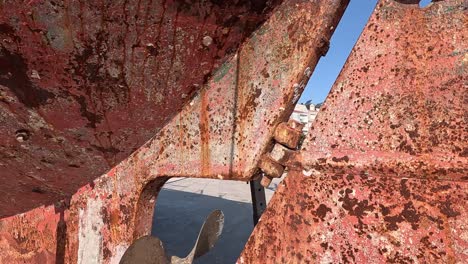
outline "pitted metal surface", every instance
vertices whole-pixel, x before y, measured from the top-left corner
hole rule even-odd
[[[236,4],[220,1],[188,1],[174,0],[58,1],[44,0],[24,1],[0,1],[0,123],[0,175],[3,180],[0,192],[0,217],[21,213],[41,205],[49,205],[72,194],[120,162],[151,138],[179,112],[207,82],[213,72],[232,57],[244,39],[265,20],[281,1],[241,1]]]
[[[462,263],[467,258],[466,249],[468,245],[466,238],[468,225],[466,221],[467,182],[422,181],[414,178],[406,179],[391,177],[373,172],[363,175],[356,171],[345,170],[345,173],[323,173],[319,176],[306,176],[300,171],[290,172],[280,185],[246,245],[237,263],[416,263]]]
[[[23,214],[3,218],[0,223],[0,262],[13,263],[20,262],[113,263],[118,262],[129,245],[136,239],[149,233],[157,193],[167,179],[172,176],[201,177],[242,180],[249,181],[258,170],[257,165],[261,155],[273,148],[271,140],[277,124],[286,121],[299,97],[310,74],[323,52],[324,39],[329,39],[349,1],[321,1],[287,0],[276,8],[267,21],[252,34],[241,46],[237,52],[212,73],[207,82],[155,136],[124,160],[103,175],[78,190],[70,199],[51,206],[39,207]],[[210,40],[204,37],[202,45],[210,45]]]
[[[466,107],[468,33],[467,29],[466,1],[453,0],[435,2],[425,8],[420,8],[416,1],[380,0],[375,10],[320,111],[301,150],[286,164],[290,171],[275,194],[239,258],[238,263],[462,263],[468,259],[468,177]]]

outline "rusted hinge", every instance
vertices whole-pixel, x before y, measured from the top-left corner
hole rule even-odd
[[[300,144],[301,139],[303,136],[302,130],[305,125],[294,120],[288,120],[290,121],[281,123],[275,128],[274,135],[275,144],[271,152],[263,154],[259,162],[258,166],[264,173],[261,180],[261,185],[265,187],[269,186],[273,178],[280,178],[283,174],[288,163],[298,148]]]

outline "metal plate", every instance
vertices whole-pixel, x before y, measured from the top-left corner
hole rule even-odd
[[[271,149],[273,133],[277,124],[286,121],[299,97],[311,72],[324,51],[323,47],[331,35],[349,1],[322,1],[288,0],[278,6],[268,20],[246,40],[236,54],[219,67],[205,85],[191,99],[155,136],[127,158],[103,175],[78,190],[70,200],[52,206],[40,207],[23,214],[1,219],[0,228],[0,247],[6,249],[0,252],[0,262],[12,263],[25,261],[29,262],[112,263],[118,261],[129,245],[136,239],[149,233],[154,209],[155,197],[166,180],[171,176],[204,177],[250,181],[257,171],[257,163],[263,153]]]
[[[390,262],[409,263],[425,262],[460,263],[468,259],[468,249],[467,137],[467,62],[468,58],[466,0],[437,1],[425,8],[420,8],[416,1],[402,1],[382,0],[378,4],[318,115],[300,153],[289,164],[291,171],[272,199],[237,263],[386,263]]]
[[[260,0],[244,1],[234,4],[221,1],[186,1],[147,0],[135,1],[120,0],[112,1],[19,1],[13,0],[0,2],[0,133],[0,176],[2,180],[0,192],[0,217],[14,214],[43,205],[49,205],[72,194],[126,158],[148,140],[181,111],[206,82],[214,71],[234,54],[244,39],[265,20],[280,0],[264,1]]]

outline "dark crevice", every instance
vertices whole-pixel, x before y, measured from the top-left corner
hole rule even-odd
[[[19,54],[13,53],[6,49],[2,48],[0,51],[0,84],[9,88],[11,92],[15,95],[22,104],[29,108],[36,108],[47,103],[49,99],[55,98],[54,94],[46,90],[38,88],[32,83],[28,74],[29,70],[23,57]]]

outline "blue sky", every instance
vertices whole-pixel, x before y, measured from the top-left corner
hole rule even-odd
[[[330,89],[338,75],[348,56],[369,18],[378,0],[351,0],[341,20],[330,41],[330,48],[326,56],[321,58],[299,101],[304,102],[311,99],[313,103],[319,103],[324,101]]]

